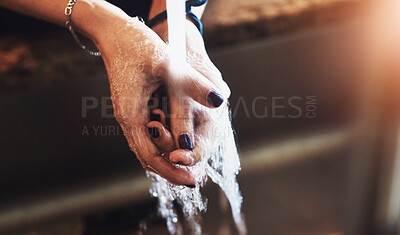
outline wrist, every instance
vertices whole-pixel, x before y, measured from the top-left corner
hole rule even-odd
[[[96,44],[98,44],[99,39],[103,37],[105,34],[110,33],[109,30],[113,29],[114,25],[117,24],[125,23],[131,18],[119,8],[105,1],[91,0],[80,0],[76,2],[71,15],[71,20],[74,27],[78,32],[84,35],[90,39]]]

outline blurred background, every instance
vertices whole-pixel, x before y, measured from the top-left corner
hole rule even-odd
[[[210,56],[232,89],[230,101],[242,163],[242,170],[238,178],[244,200],[243,207],[249,234],[288,235],[339,235],[400,234],[400,141],[399,137],[400,71],[400,3],[396,0],[373,1],[362,0],[210,0],[203,18],[205,30],[204,37]],[[165,223],[156,214],[156,200],[150,197],[148,190],[150,182],[129,147],[113,115],[106,72],[101,59],[85,54],[75,43],[67,30],[38,20],[0,9],[0,167],[0,234],[15,235],[120,235],[137,234],[141,224],[148,224],[146,234],[167,234]],[[203,214],[204,234],[236,234],[229,208],[223,195],[211,181],[203,190],[209,201],[208,213]],[[131,15],[140,15],[146,19],[150,1],[118,1],[113,2]]]

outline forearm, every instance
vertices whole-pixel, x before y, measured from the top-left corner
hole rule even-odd
[[[128,17],[121,9],[103,0],[80,0],[75,3],[72,11],[71,18],[75,30],[81,33],[95,41],[98,37],[99,29],[105,29],[105,27],[110,20],[116,20],[118,19],[123,20]],[[20,13],[44,20],[65,27],[66,17],[64,12],[68,2],[68,0],[0,0],[0,6]]]

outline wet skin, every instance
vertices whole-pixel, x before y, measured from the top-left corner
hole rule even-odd
[[[148,102],[154,92],[161,86],[165,86],[170,108],[170,133],[177,148],[186,148],[189,152],[193,148],[192,153],[180,150],[170,152],[171,159],[178,160],[184,163],[188,163],[191,155],[196,163],[201,157],[201,147],[196,141],[196,135],[202,136],[203,132],[199,131],[195,134],[195,129],[207,120],[206,110],[211,110],[217,108],[214,103],[210,103],[208,98],[211,92],[217,92],[225,100],[229,97],[230,91],[219,72],[207,57],[200,33],[192,23],[188,21],[188,32],[198,36],[189,36],[193,40],[188,42],[187,63],[179,67],[179,72],[170,67],[167,45],[155,32],[139,21],[130,19],[126,24],[117,23],[115,34],[100,38],[99,47],[108,73],[115,116],[120,125],[131,148],[145,169],[155,172],[175,184],[196,185],[195,177],[186,169],[173,164],[160,154],[158,147],[154,145],[152,138],[148,133],[147,124],[150,120],[150,112],[148,108]],[[167,133],[162,131],[160,126],[160,134]]]
[[[71,17],[76,32],[82,33],[94,42],[101,53],[108,75],[115,116],[123,131],[130,147],[144,168],[155,172],[175,184],[192,185],[196,184],[194,176],[188,171],[173,164],[172,160],[183,163],[191,163],[190,156],[197,162],[201,156],[201,136],[205,136],[209,117],[204,109],[214,109],[219,106],[223,106],[230,94],[230,90],[216,67],[212,64],[205,50],[203,40],[197,29],[191,22],[187,20],[187,62],[180,67],[178,71],[174,71],[170,66],[166,40],[167,36],[167,26],[165,21],[151,29],[141,22],[129,16],[122,10],[106,1],[86,0],[80,0],[75,3]],[[171,137],[177,149],[169,153],[171,161],[163,157],[148,132],[147,126],[150,112],[147,105],[148,100],[157,88],[165,84],[170,107],[171,115],[169,134],[160,127],[159,137],[161,148],[172,147]],[[64,13],[66,2],[49,0],[26,1],[22,0],[2,0],[0,5],[9,9],[54,23],[65,27],[66,17]],[[165,0],[154,0],[152,9],[164,10]]]

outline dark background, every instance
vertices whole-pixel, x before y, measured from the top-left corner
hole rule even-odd
[[[44,33],[48,32],[52,30],[60,30],[60,27],[45,22],[31,17],[26,16],[6,10],[7,9],[0,8],[0,28],[1,34],[6,34],[18,32],[31,33]],[[128,15],[133,16],[140,16],[144,19],[147,19],[151,3],[151,0],[111,0],[107,1],[123,9]]]

